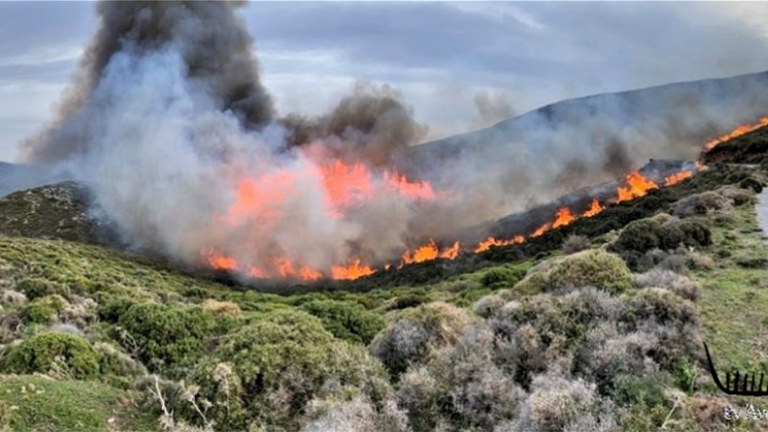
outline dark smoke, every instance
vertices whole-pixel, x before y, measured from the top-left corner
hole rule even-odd
[[[281,121],[292,133],[291,145],[306,144],[316,140],[326,140],[333,136],[336,140],[335,146],[336,157],[352,154],[377,167],[391,166],[398,156],[402,156],[404,150],[420,141],[428,132],[428,126],[415,122],[413,115],[413,110],[406,105],[401,93],[387,85],[377,87],[368,82],[361,81],[356,84],[352,94],[342,99],[330,113],[314,118],[309,118],[294,114],[289,115]]]
[[[74,119],[85,105],[93,102],[93,93],[105,69],[117,53],[123,52],[138,56],[173,46],[183,58],[185,77],[192,82],[204,83],[215,104],[215,109],[230,110],[249,128],[261,128],[272,122],[274,111],[272,100],[260,82],[259,65],[253,53],[253,41],[241,19],[236,16],[235,9],[246,3],[239,1],[101,1],[96,6],[100,26],[84,55],[73,84],[61,104],[59,115],[52,126],[23,144],[26,159],[32,162],[56,162],[87,151],[86,145],[90,142],[81,123],[90,119]]]

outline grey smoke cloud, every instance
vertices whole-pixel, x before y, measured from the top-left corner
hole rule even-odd
[[[314,118],[276,117],[271,98],[261,84],[250,38],[234,12],[241,2],[106,2],[98,3],[100,26],[52,124],[23,144],[30,162],[57,163],[69,167],[76,178],[92,186],[98,206],[118,224],[127,242],[140,249],[158,251],[187,264],[196,265],[211,251],[236,260],[243,276],[255,268],[272,275],[287,264],[331,273],[334,265],[347,263],[357,256],[373,262],[393,258],[393,251],[401,252],[410,238],[420,234],[411,227],[422,213],[436,212],[435,205],[425,207],[391,185],[395,174],[381,172],[427,131],[415,121],[396,89],[360,83],[327,114]],[[354,205],[353,186],[365,179],[374,201]],[[347,167],[334,174],[334,161],[342,161]]]
[[[479,126],[484,127],[491,125],[500,121],[508,119],[516,115],[516,111],[513,106],[507,94],[501,92],[491,93],[485,90],[479,92],[475,95],[474,102],[479,115]]]

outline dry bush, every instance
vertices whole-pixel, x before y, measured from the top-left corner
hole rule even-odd
[[[203,310],[209,311],[215,315],[226,315],[233,316],[241,314],[241,309],[236,303],[228,301],[220,301],[213,299],[208,299],[203,302],[201,306]]]
[[[689,262],[689,259],[687,255],[675,253],[676,254],[671,254],[664,258],[656,267],[661,270],[670,271],[682,275],[687,276],[691,276],[692,274],[688,266]]]
[[[731,200],[717,192],[711,191],[708,191],[689,196],[680,200],[675,204],[674,215],[679,217],[684,218],[696,215],[701,215],[710,214],[716,212],[720,212],[727,213],[733,211],[733,206]]]
[[[615,321],[623,314],[623,307],[620,299],[595,288],[585,288],[562,296],[557,296],[546,294],[524,299],[519,302],[511,302],[495,315],[486,321],[497,337],[497,351],[503,352],[501,365],[515,375],[516,381],[526,386],[533,375],[543,372],[548,366],[562,357],[567,357],[577,352],[583,344],[590,329],[605,321]]]
[[[688,259],[688,267],[694,270],[712,270],[718,267],[717,266],[713,258],[708,255],[694,251],[692,251],[687,253]]]
[[[24,322],[19,312],[10,310],[0,313],[0,344],[7,344],[22,337],[24,330]]]
[[[701,342],[699,334],[700,321],[695,304],[663,288],[653,287],[642,289],[626,301],[626,308],[620,320],[621,325],[629,331],[639,331],[654,335],[659,342],[658,347],[653,354],[653,359],[665,370],[671,370],[679,362],[689,362],[698,360],[701,356]]]
[[[754,190],[741,188],[731,185],[726,185],[716,191],[723,196],[731,200],[735,206],[739,206],[747,204],[753,204],[757,202]]]
[[[314,401],[310,402],[308,410],[310,420],[305,423],[299,432],[377,432],[381,431],[402,432],[409,432],[406,414],[401,411],[394,400],[388,399],[382,403],[382,409],[378,411],[369,400],[359,396],[349,401],[339,402]]]
[[[585,250],[590,248],[591,244],[589,237],[579,235],[575,235],[571,234],[564,242],[562,248],[564,253],[568,255]]]
[[[551,373],[534,377],[529,397],[522,403],[520,417],[493,430],[497,432],[510,432],[515,431],[538,432],[563,431],[581,431],[586,430],[604,432],[619,430],[616,421],[610,413],[610,404],[603,401],[596,392],[595,386],[579,379],[569,380],[564,377]]]
[[[93,299],[81,297],[73,296],[71,303],[65,305],[59,314],[59,319],[63,322],[75,325],[81,328],[85,328],[98,321],[97,304]]]
[[[463,310],[442,302],[434,302],[414,308],[407,309],[396,315],[394,322],[376,336],[370,345],[370,352],[384,364],[393,376],[397,376],[406,370],[411,364],[428,361],[430,354],[435,350],[445,346],[455,344],[458,340],[462,330],[470,321],[469,315]]]
[[[724,414],[726,409],[735,409],[736,407],[727,399],[723,397],[707,395],[695,395],[683,401],[680,408],[680,419],[675,422],[672,426],[678,425],[685,429],[706,432],[714,432],[728,429],[728,422],[725,418]]]
[[[684,275],[666,269],[658,268],[635,276],[635,283],[641,288],[659,287],[664,288],[678,295],[683,298],[693,301],[698,301],[701,291],[701,287],[699,283]]]
[[[483,297],[474,304],[473,309],[476,314],[484,318],[488,318],[500,311],[506,303],[503,297],[497,293]]]
[[[442,348],[428,364],[411,368],[402,377],[398,391],[399,404],[408,412],[410,422],[414,430],[433,430],[443,424],[452,426],[449,430],[476,428],[471,430],[491,430],[494,425],[516,418],[518,404],[526,397],[524,390],[514,381],[514,371],[502,370],[497,363],[500,359],[494,334],[489,328],[482,326],[468,326],[457,345]],[[506,357],[507,366],[510,359]]]
[[[611,392],[616,378],[620,375],[645,376],[652,373],[658,372],[659,367],[650,356],[658,341],[655,335],[643,332],[634,332],[622,335],[618,330],[614,322],[603,322],[597,327],[591,330],[587,336],[587,341],[578,355],[574,369],[578,375],[592,382],[596,383],[601,394],[607,395]]]
[[[27,301],[27,297],[22,293],[14,290],[4,289],[0,295],[0,302],[6,305],[15,306],[19,306],[24,305]]]

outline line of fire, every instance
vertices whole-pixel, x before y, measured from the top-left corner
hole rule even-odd
[[[288,259],[279,257],[273,259],[270,266],[243,268],[236,259],[213,249],[201,251],[205,264],[218,271],[246,273],[255,279],[286,279],[306,282],[326,279],[353,280],[384,271],[390,271],[407,265],[440,259],[454,260],[461,254],[481,253],[494,247],[521,244],[550,230],[568,225],[580,218],[590,218],[600,213],[609,206],[639,198],[656,189],[667,187],[688,179],[707,168],[700,160],[692,161],[651,160],[647,165],[626,175],[621,179],[572,193],[561,198],[556,202],[519,214],[509,216],[473,229],[448,240],[425,239],[421,245],[409,250],[404,250],[398,260],[379,265],[364,262],[360,258],[332,267],[330,274],[295,264]],[[418,200],[437,200],[449,196],[452,192],[436,190],[428,181],[413,181],[396,172],[384,172],[374,185],[374,174],[362,164],[346,164],[337,160],[323,167],[321,175],[326,190],[334,205],[330,217],[343,217],[340,210],[376,195],[378,186],[388,188],[397,193]],[[291,184],[290,174],[282,173],[272,177],[245,181],[240,184],[236,200],[228,214],[221,216],[221,222],[231,224],[250,212],[264,207],[260,201],[281,198],[273,196],[277,186]],[[768,116],[752,124],[740,125],[730,132],[703,144],[702,155],[722,143],[768,125]],[[263,218],[280,217],[272,214],[262,214]],[[483,232],[486,237],[477,237]]]

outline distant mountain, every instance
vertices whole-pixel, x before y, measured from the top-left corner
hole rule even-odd
[[[608,172],[615,168],[618,175],[630,165],[637,168],[651,158],[693,159],[703,142],[730,130],[737,124],[751,122],[768,114],[768,71],[731,77],[676,83],[635,90],[570,99],[548,105],[502,122],[488,128],[426,143],[412,148],[403,164],[408,173],[424,172],[426,168],[471,159],[485,159],[492,163],[505,163],[507,158],[528,158],[528,163],[535,162],[535,158],[547,158],[541,163],[561,163],[564,167],[570,161],[580,159],[615,159],[613,166],[605,167]]]

